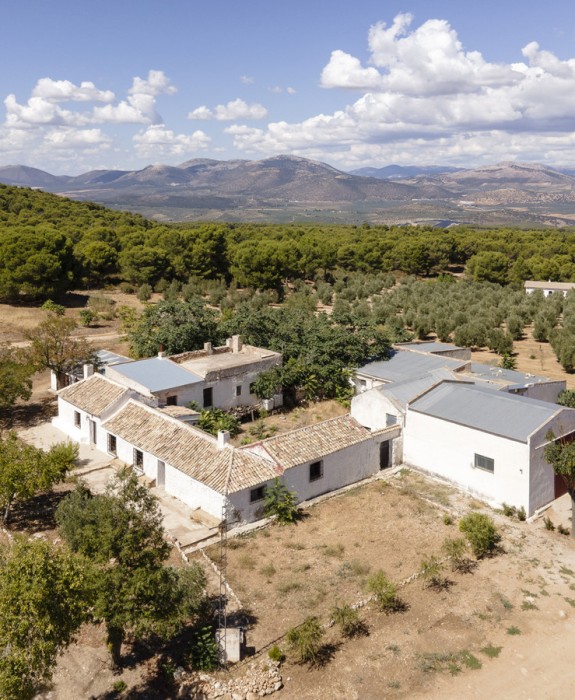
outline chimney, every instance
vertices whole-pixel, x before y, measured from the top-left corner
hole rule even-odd
[[[158,358],[161,359],[165,358],[164,345],[162,344],[160,344],[158,352]]]
[[[211,355],[213,354],[213,350],[212,343],[210,342],[205,342],[204,345],[204,351],[207,355]]]
[[[241,338],[239,335],[235,335],[231,337],[231,342],[232,352],[235,353],[239,353],[242,349],[242,343]]]
[[[223,430],[219,430],[217,434],[217,449],[223,449],[227,445],[230,439],[230,432]]]
[[[93,375],[94,373],[94,365],[89,363],[83,365],[83,378],[86,379]]]

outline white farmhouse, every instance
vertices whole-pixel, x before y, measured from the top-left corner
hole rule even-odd
[[[536,291],[541,291],[545,297],[555,294],[559,294],[566,296],[569,291],[575,289],[575,283],[569,282],[569,283],[546,281],[524,281],[524,288],[527,294],[530,294]]]
[[[496,391],[470,383],[443,381],[408,404],[403,435],[403,463],[441,477],[496,505],[504,503],[525,508],[528,517],[559,495],[553,470],[543,457],[543,449],[548,442],[546,435],[551,429],[556,437],[562,437],[575,432],[575,410],[559,406],[555,404]]]

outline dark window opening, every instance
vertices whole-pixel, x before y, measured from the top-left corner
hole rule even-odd
[[[265,495],[265,486],[260,486],[250,490],[250,503],[252,503],[263,500]]]
[[[380,469],[385,469],[391,466],[391,456],[390,441],[385,441],[380,444]]]
[[[80,428],[81,426],[81,415],[78,411],[74,411],[74,425],[75,427]]]
[[[239,386],[236,386],[236,395],[237,397],[241,396],[242,392],[242,388],[241,385],[237,385]]]
[[[309,469],[309,480],[314,481],[319,479],[323,477],[323,461],[316,461],[318,462],[311,463]]]
[[[204,408],[208,408],[213,406],[213,390],[210,386],[210,388],[205,388],[203,391],[203,406]]]
[[[166,405],[169,406],[173,406],[177,405],[177,396],[173,395],[175,396],[168,396],[166,399]]]
[[[493,473],[494,471],[494,459],[486,456],[475,453],[474,458],[474,465],[476,468],[484,470]]]
[[[134,448],[133,457],[133,464],[134,468],[138,471],[143,471],[144,462],[143,457],[143,452],[139,450]]]
[[[115,455],[117,454],[117,439],[115,435],[109,434],[108,435],[108,452]]]

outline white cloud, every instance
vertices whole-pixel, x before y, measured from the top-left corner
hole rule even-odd
[[[208,120],[213,118],[213,112],[207,106],[203,105],[199,107],[188,113],[188,118],[191,119],[204,120]]]
[[[378,89],[382,84],[382,76],[376,68],[365,68],[361,66],[361,62],[356,58],[340,50],[336,50],[332,52],[330,60],[323,70],[321,76],[321,86],[327,88]]]
[[[107,136],[99,129],[60,129],[51,131],[47,133],[44,139],[45,145],[60,149],[64,148],[68,149],[87,148],[107,148],[111,143],[111,139]]]
[[[147,95],[155,97],[161,94],[174,94],[178,91],[171,83],[170,79],[166,76],[164,72],[159,70],[149,70],[147,80],[136,76],[133,80],[133,84],[129,91],[129,95]]]
[[[240,79],[243,84],[248,85],[254,84],[255,80],[253,77],[245,75],[241,75]]]
[[[90,102],[88,101],[107,102],[111,102],[115,96],[113,92],[109,90],[104,91],[97,89],[93,83],[89,81],[82,82],[79,87],[67,80],[54,80],[50,78],[41,78],[37,83],[32,92],[32,97],[39,97],[52,102],[69,101]]]
[[[509,64],[490,63],[477,51],[465,51],[454,29],[444,20],[432,19],[413,29],[411,14],[399,14],[389,27],[380,22],[371,27],[368,37],[369,67],[365,67],[358,58],[339,50],[334,50],[321,75],[321,86],[336,89],[362,89],[365,93],[354,102],[331,114],[318,114],[298,123],[276,122],[261,130],[240,126],[225,130],[233,137],[236,148],[255,155],[286,152],[343,163],[390,162],[461,162],[468,158],[493,160],[500,157],[521,157],[521,148],[527,154],[546,153],[564,153],[558,162],[564,162],[566,150],[572,146],[575,115],[575,59],[564,61],[532,42],[522,50],[523,61]]]
[[[293,95],[297,93],[296,89],[290,86],[289,85],[286,89],[286,92],[291,95]]]
[[[185,134],[176,134],[172,129],[167,129],[162,125],[152,125],[141,131],[132,138],[139,157],[157,159],[168,156],[181,156],[193,152],[204,150],[211,144],[211,138],[205,132],[198,130],[189,135]]]
[[[207,120],[212,118],[221,121],[233,121],[239,119],[257,120],[265,118],[268,112],[264,106],[258,103],[247,104],[244,100],[238,98],[225,104],[218,105],[212,110],[203,105],[188,113],[188,118],[193,119]]]

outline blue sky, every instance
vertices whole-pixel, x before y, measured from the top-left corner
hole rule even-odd
[[[282,4],[267,0],[97,0],[4,0],[0,69],[0,165],[21,163],[64,175],[100,168],[138,169],[153,163],[178,164],[193,158],[258,159],[283,153],[321,160],[345,170],[365,166],[445,164],[471,167],[510,159],[575,167],[575,3],[570,0],[550,0],[546,3],[493,0],[471,3],[460,0],[291,0]]]

